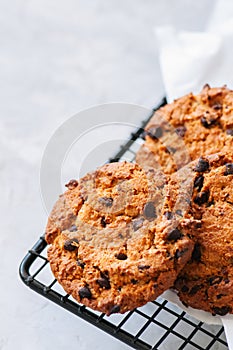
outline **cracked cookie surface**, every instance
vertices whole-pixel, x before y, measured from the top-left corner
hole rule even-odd
[[[224,315],[228,313],[233,313],[233,154],[229,153],[225,155],[219,154],[201,158],[197,161],[191,163],[187,166],[193,169],[194,176],[193,180],[194,188],[191,200],[190,213],[198,222],[195,228],[188,224],[186,228],[188,229],[195,242],[195,245],[190,262],[184,267],[175,283],[175,287],[181,300],[185,305],[211,312],[213,314]]]
[[[157,110],[145,128],[145,142],[141,147],[137,153],[136,159],[137,163],[144,167],[148,166],[162,169],[166,174],[171,174],[190,162],[201,156],[229,150],[233,149],[233,91],[226,87],[218,88],[210,88],[209,85],[205,85],[201,93],[196,95],[191,93],[176,100],[172,103],[168,104]]]
[[[67,185],[68,189],[59,199],[50,215],[46,231],[46,239],[49,244],[48,257],[52,271],[67,293],[71,294],[79,302],[109,315],[118,312],[123,313],[154,299],[164,291],[172,286],[180,271],[191,257],[193,246],[193,242],[179,224],[181,207],[170,201],[167,189],[167,181],[162,173],[154,169],[143,170],[140,165],[124,162],[107,164],[88,174],[78,181],[73,180]]]

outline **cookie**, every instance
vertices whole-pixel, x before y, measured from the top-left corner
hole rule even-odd
[[[182,270],[174,285],[182,302],[187,306],[211,312],[214,315],[224,315],[228,313],[233,313],[233,154],[229,153],[225,155],[221,154],[203,157],[198,160],[193,162],[188,166],[193,172],[193,191],[190,203],[190,208],[189,213],[197,223],[195,227],[190,222],[185,226],[195,243],[191,259]]]
[[[177,201],[171,202],[168,192],[167,180],[161,172],[154,169],[143,170],[139,165],[125,162],[107,164],[88,174],[78,181],[73,180],[67,185],[68,189],[58,200],[49,218],[46,233],[46,240],[50,245],[48,249],[48,257],[52,271],[67,293],[72,295],[77,301],[93,309],[103,312],[108,315],[118,312],[123,313],[154,299],[174,284],[178,274],[191,257],[194,244],[179,224],[181,211],[186,209],[180,207],[177,193]],[[179,207],[178,213],[174,212]]]
[[[162,169],[167,174],[171,174],[195,159],[202,155],[212,154],[233,149],[233,91],[224,86],[221,88],[211,88],[206,84],[199,95],[189,94],[174,101],[157,110],[145,128],[145,142],[141,147],[137,153],[136,160],[142,167],[151,166]]]

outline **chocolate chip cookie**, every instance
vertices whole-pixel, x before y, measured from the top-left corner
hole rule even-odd
[[[186,227],[195,244],[191,259],[180,273],[178,278],[175,283],[175,287],[181,300],[185,305],[211,312],[213,314],[224,315],[228,313],[233,313],[233,154],[229,153],[225,155],[221,154],[201,158],[197,161],[191,163],[188,167],[193,170],[193,191],[191,199],[189,213],[196,221],[195,227],[189,222]]]
[[[174,101],[158,110],[151,119],[145,129],[145,142],[138,151],[136,159],[137,163],[143,167],[150,166],[157,168],[161,167],[166,174],[171,174],[190,162],[202,155],[206,155],[233,149],[233,91],[224,86],[221,88],[211,88],[206,84],[200,94],[196,95],[191,93]]]
[[[58,200],[49,218],[46,233],[46,239],[49,244],[48,257],[52,271],[60,284],[64,287],[65,291],[70,294],[79,302],[109,315],[118,312],[123,313],[154,299],[164,291],[173,285],[180,271],[191,257],[194,244],[179,223],[185,209],[178,197],[171,202],[167,187],[167,180],[160,171],[153,169],[144,170],[137,164],[124,162],[107,164],[88,174],[78,181],[72,180],[67,185],[68,189]]]

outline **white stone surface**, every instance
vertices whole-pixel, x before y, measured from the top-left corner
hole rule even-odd
[[[69,0],[65,1],[45,0],[0,0],[0,207],[1,213],[0,256],[1,260],[0,269],[1,280],[0,299],[0,349],[11,350],[18,348],[39,350],[64,349],[68,347],[72,350],[103,349],[128,349],[127,346],[98,330],[31,291],[22,284],[18,276],[18,266],[26,252],[43,232],[47,217],[40,195],[39,173],[42,156],[47,143],[58,126],[80,110],[95,104],[117,101],[134,103],[151,107],[163,94],[163,87],[158,63],[156,45],[152,28],[159,25],[173,23],[179,28],[195,30],[203,28],[214,4],[212,0],[193,1],[189,0],[126,0],[122,1],[108,0]]]

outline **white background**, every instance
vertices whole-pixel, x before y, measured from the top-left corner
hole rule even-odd
[[[41,350],[52,349],[60,350],[69,347],[70,350],[103,349],[128,349],[128,347],[32,292],[21,283],[18,276],[18,266],[25,253],[43,232],[48,217],[41,200],[39,176],[41,160],[47,143],[57,128],[71,116],[79,111],[92,105],[114,101],[125,102],[143,105],[150,108],[163,96],[163,86],[157,56],[156,42],[153,33],[153,27],[173,23],[178,29],[202,30],[213,8],[214,0],[195,1],[191,0],[126,0],[122,1],[110,0],[68,0],[64,1],[54,0],[0,0],[0,214],[1,219],[0,240],[0,274],[1,278],[0,299],[0,349],[11,350],[17,348]]]

